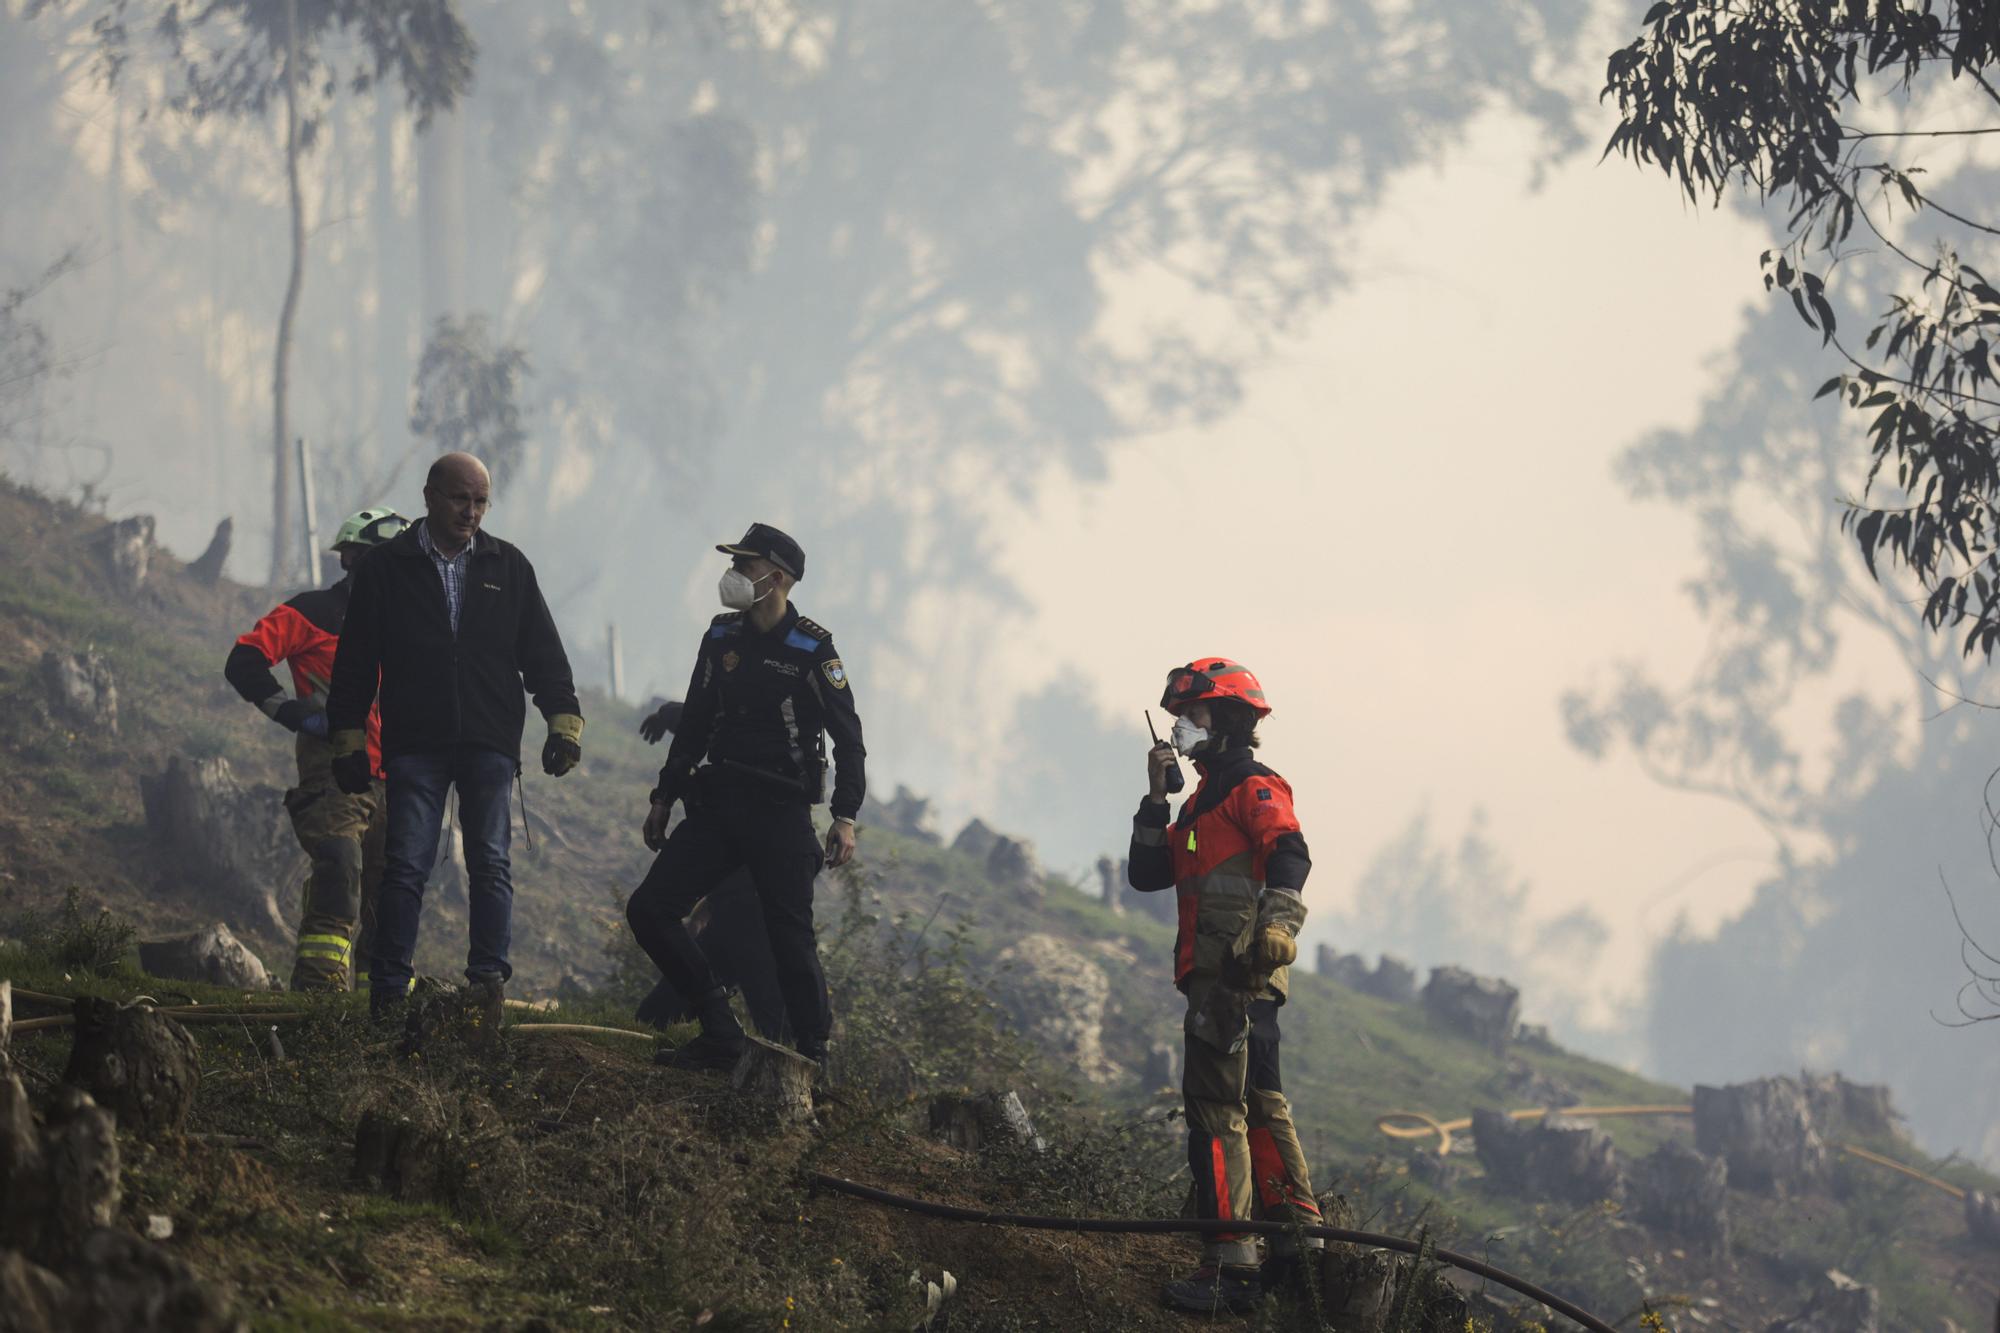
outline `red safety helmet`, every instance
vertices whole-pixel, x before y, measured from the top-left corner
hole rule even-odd
[[[1170,672],[1160,706],[1171,715],[1178,717],[1187,706],[1199,702],[1215,700],[1234,700],[1251,708],[1259,719],[1269,715],[1271,710],[1259,681],[1249,668],[1224,657],[1198,657],[1189,663]]]

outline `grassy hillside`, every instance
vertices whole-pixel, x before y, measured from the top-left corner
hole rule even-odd
[[[1173,1097],[1138,1080],[1149,1047],[1180,1042],[1181,1001],[1168,982],[1169,929],[1049,882],[1039,894],[1004,888],[952,851],[868,828],[857,872],[828,883],[821,911],[854,1078],[817,1136],[773,1135],[749,1128],[720,1082],[653,1070],[640,1041],[519,1035],[496,1057],[400,1062],[340,1003],[285,1031],[286,1060],[273,1063],[246,1031],[198,1029],[207,1071],[194,1127],[258,1140],[249,1150],[202,1139],[140,1157],[131,1215],[162,1210],[184,1220],[172,1244],[239,1293],[261,1327],[681,1327],[778,1327],[910,1327],[908,1277],[949,1267],[965,1285],[953,1328],[1168,1327],[1153,1292],[1189,1249],[1177,1241],[1045,1236],[942,1226],[807,1192],[800,1172],[815,1168],[956,1202],[1074,1212],[1172,1211],[1178,1200]],[[1518,1107],[1533,1086],[1565,1085],[1587,1104],[1684,1103],[1690,1094],[1553,1048],[1522,1046],[1501,1057],[1398,1007],[1301,974],[1284,1014],[1284,1074],[1321,1189],[1341,1195],[1357,1222],[1477,1252],[1621,1320],[1651,1302],[1674,1327],[1756,1327],[1800,1308],[1816,1275],[1833,1266],[1880,1288],[1887,1328],[1990,1325],[2000,1258],[1969,1241],[1956,1202],[1881,1169],[1843,1160],[1831,1194],[1783,1201],[1732,1191],[1737,1260],[1712,1264],[1606,1208],[1572,1209],[1509,1196],[1470,1170],[1443,1194],[1409,1173],[1414,1150],[1374,1128],[1382,1113],[1409,1109],[1451,1120],[1479,1106]],[[12,721],[0,743],[0,937],[74,888],[150,932],[190,929],[223,909],[149,850],[137,782],[175,754],[224,755],[244,779],[285,786],[291,755],[283,733],[239,700],[220,676],[228,645],[274,599],[236,586],[199,586],[164,554],[137,598],[120,596],[95,546],[103,519],[0,485],[0,696]],[[526,776],[536,848],[516,832],[516,996],[552,996],[572,977],[561,1018],[612,1021],[642,976],[620,934],[622,898],[647,863],[636,833],[659,753],[638,739],[634,709],[586,693],[585,764],[567,780]],[[1036,931],[1078,947],[1111,982],[1103,1045],[1123,1074],[1092,1086],[1010,1041],[988,993],[1002,947]],[[453,1189],[423,1201],[395,1201],[347,1184],[347,1148],[361,1110],[386,1101],[427,1108],[458,1142]],[[923,1097],[949,1084],[1017,1086],[1058,1144],[1046,1159],[968,1161],[920,1133]],[[43,701],[41,653],[91,646],[117,673],[121,726],[115,737],[63,724]],[[139,993],[147,984],[129,971],[94,979],[18,948],[0,951],[0,975],[39,989]],[[454,977],[465,934],[462,903],[427,904],[419,969]],[[1635,1156],[1690,1130],[1684,1119],[1606,1120],[1618,1147]],[[229,923],[281,973],[291,941],[252,914]],[[1994,1190],[1994,1180],[1884,1141],[1874,1148],[1965,1185]],[[62,1065],[60,1034],[27,1041],[22,1062],[50,1080]]]

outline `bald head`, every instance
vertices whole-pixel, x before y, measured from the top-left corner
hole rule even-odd
[[[439,457],[430,467],[423,492],[431,541],[447,555],[454,555],[474,540],[490,502],[490,476],[485,466],[470,453],[454,452]]]

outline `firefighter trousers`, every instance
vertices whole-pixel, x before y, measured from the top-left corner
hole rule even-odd
[[[1322,1219],[1310,1184],[1309,1170],[1280,1080],[1278,1001],[1264,997],[1242,1004],[1215,976],[1198,974],[1188,979],[1183,1090],[1188,1124],[1188,1147],[1196,1217],[1211,1219],[1249,1218],[1318,1225]],[[1254,1238],[1241,1234],[1205,1237],[1204,1261],[1235,1266],[1258,1263]],[[1298,1242],[1287,1234],[1272,1238],[1273,1253],[1290,1253]],[[1217,1026],[1216,1014],[1229,1014],[1230,1021]]]
[[[358,925],[363,958],[373,931],[376,896],[384,864],[385,804],[379,781],[365,794],[353,795],[340,791],[331,772],[332,749],[327,742],[301,732],[297,738],[298,783],[283,799],[297,838],[312,863],[303,888],[297,950],[289,986],[295,991],[346,991],[349,987]]]

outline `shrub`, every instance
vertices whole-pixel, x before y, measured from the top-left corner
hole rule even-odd
[[[114,970],[133,948],[139,931],[131,922],[102,907],[93,915],[83,908],[81,890],[73,886],[66,891],[62,905],[52,911],[23,913],[10,926],[30,960],[67,971],[83,971],[102,976]]]

